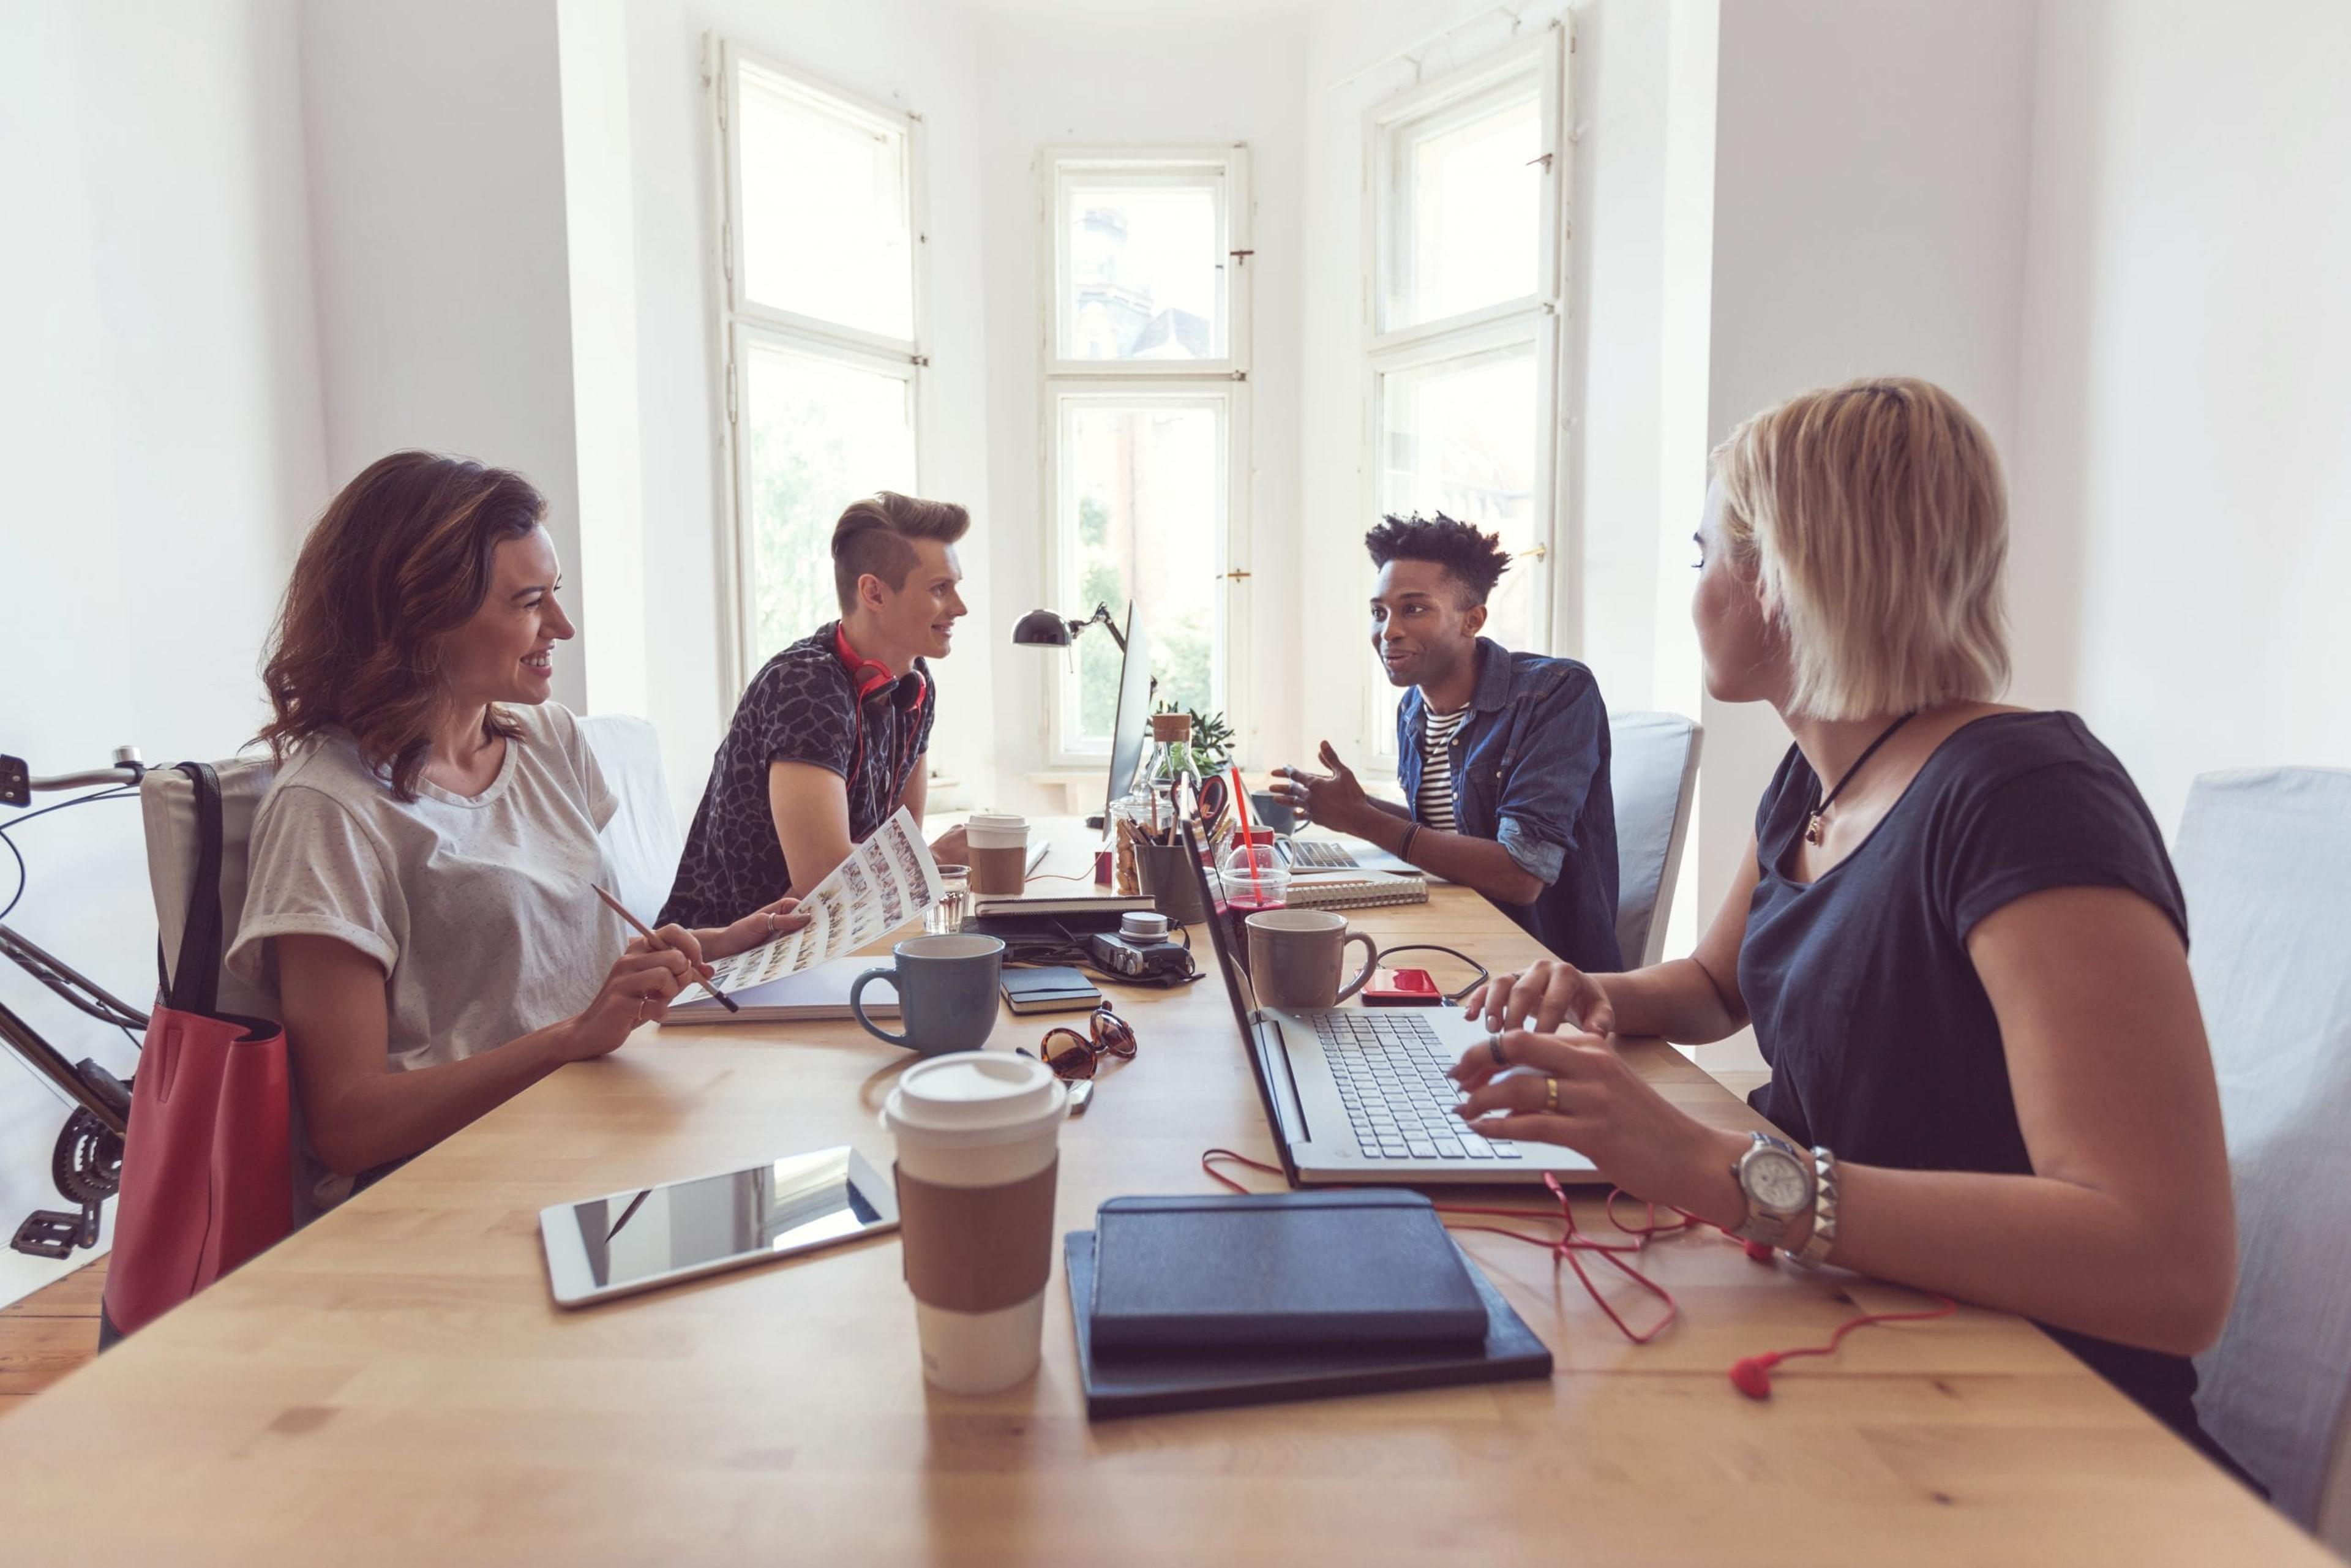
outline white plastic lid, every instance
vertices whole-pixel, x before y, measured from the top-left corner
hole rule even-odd
[[[977,812],[968,817],[967,824],[967,840],[972,846],[986,848],[1017,848],[1025,846],[1029,824],[1025,817],[1013,813]]]
[[[1029,1136],[1063,1116],[1069,1094],[1050,1068],[1036,1059],[1002,1051],[964,1051],[939,1056],[913,1064],[902,1075],[883,1106],[883,1123],[894,1134],[908,1131],[927,1141],[970,1145],[1002,1143]]]

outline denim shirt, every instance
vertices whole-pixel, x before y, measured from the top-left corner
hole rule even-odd
[[[1519,865],[1546,884],[1531,904],[1496,904],[1555,955],[1589,972],[1615,972],[1623,967],[1615,935],[1618,873],[1607,713],[1590,669],[1575,660],[1509,651],[1482,636],[1478,643],[1479,672],[1469,714],[1451,741],[1457,830],[1464,835],[1497,840]],[[1397,713],[1399,778],[1416,821],[1423,768],[1425,699],[1416,686],[1405,692]]]

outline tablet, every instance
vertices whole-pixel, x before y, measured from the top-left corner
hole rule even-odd
[[[549,1207],[540,1212],[540,1228],[553,1296],[564,1307],[576,1307],[707,1274],[803,1252],[899,1226],[894,1187],[850,1146],[841,1145],[745,1169]]]

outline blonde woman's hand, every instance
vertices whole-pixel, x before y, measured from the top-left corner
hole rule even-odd
[[[1489,1138],[1544,1142],[1570,1148],[1591,1158],[1601,1176],[1636,1199],[1673,1205],[1719,1224],[1737,1224],[1745,1207],[1729,1171],[1748,1142],[1738,1134],[1707,1127],[1667,1102],[1616,1051],[1597,1040],[1541,1035],[1512,1029],[1468,1051],[1448,1074],[1466,1095],[1455,1110],[1473,1132]]]
[[[1615,1032],[1614,1012],[1598,980],[1560,959],[1541,959],[1520,973],[1500,975],[1465,996],[1461,1005],[1466,1014],[1479,1019],[1489,1033],[1499,1035],[1509,1030],[1529,1030],[1538,1034],[1556,1034],[1563,1024],[1590,1035],[1602,1036]]]

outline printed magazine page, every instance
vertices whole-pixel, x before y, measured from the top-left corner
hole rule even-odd
[[[921,916],[945,896],[935,862],[910,812],[902,808],[872,836],[862,843],[799,904],[811,923],[804,928],[716,964],[713,983],[726,992],[758,985],[803,970],[866,945]]]

